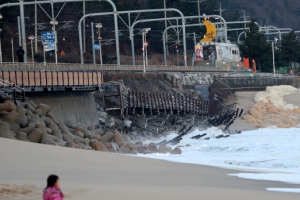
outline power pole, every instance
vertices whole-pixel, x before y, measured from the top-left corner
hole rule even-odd
[[[35,53],[37,53],[37,4],[35,4]],[[36,3],[36,0],[35,1]]]
[[[85,29],[86,25],[85,24],[85,17],[83,20],[83,44],[84,42],[83,46],[84,50],[83,50],[85,54],[86,50],[86,35],[85,31],[86,33]],[[85,1],[83,1],[83,17],[85,14]]]

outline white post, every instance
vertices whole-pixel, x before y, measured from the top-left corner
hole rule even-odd
[[[13,42],[13,38],[11,38],[12,50],[12,59],[14,65],[14,49]]]
[[[147,51],[147,46],[145,46],[145,55],[146,53],[145,57],[146,61],[146,66],[148,66],[148,62]],[[146,37],[146,33],[145,35],[145,39],[144,43],[146,43],[147,42]]]
[[[37,53],[37,4],[35,4],[35,53]]]
[[[143,29],[142,36],[142,43],[143,49],[142,47],[143,53],[143,67],[144,65],[143,73],[146,73],[145,58],[145,49],[144,40],[145,32]]]
[[[274,41],[272,41],[272,48],[273,62],[273,75],[275,78],[275,56],[274,53],[275,55],[274,50]]]
[[[44,63],[42,64],[46,65],[46,58],[45,49],[45,45],[43,43],[43,49]]]
[[[32,61],[34,64],[34,60],[33,47],[33,40],[31,40],[31,44],[32,56]]]

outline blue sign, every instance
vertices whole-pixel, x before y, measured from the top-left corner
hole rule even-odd
[[[53,32],[51,31],[44,31],[46,32],[42,32],[42,42],[44,43],[53,42],[54,44],[55,40],[55,37]]]
[[[94,50],[99,50],[100,49],[100,45],[98,44],[94,44],[93,47]]]

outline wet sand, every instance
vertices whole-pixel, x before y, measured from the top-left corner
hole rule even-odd
[[[0,138],[0,199],[11,200],[25,199],[36,200],[41,199],[42,191],[46,184],[46,179],[48,175],[53,173],[59,175],[61,187],[66,196],[66,199],[80,200],[85,199],[94,200],[98,199],[113,200],[119,199],[128,200],[136,199],[151,200],[209,199],[213,200],[220,199],[237,200],[246,199],[282,200],[299,199],[299,194],[291,193],[269,192],[266,188],[277,188],[300,187],[300,185],[290,185],[285,183],[265,181],[260,181],[243,179],[227,175],[238,172],[238,171],[198,165],[177,163],[159,160],[92,151],[75,149],[31,143]]]

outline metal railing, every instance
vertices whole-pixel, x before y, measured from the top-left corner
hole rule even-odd
[[[106,65],[95,64],[97,65],[91,64],[67,63],[57,63],[59,64],[51,63],[46,64],[42,63],[21,63],[3,62],[0,66],[0,70],[9,71],[62,71],[83,70],[116,71],[130,71],[143,72],[144,65],[111,65],[105,64]],[[161,71],[162,72],[209,72],[207,71],[217,72],[228,71],[224,67],[202,66],[172,66],[154,65],[146,66],[146,71],[149,72]]]

